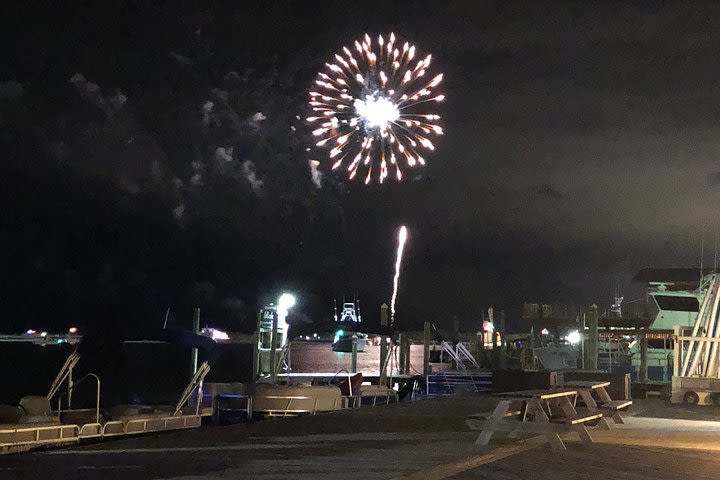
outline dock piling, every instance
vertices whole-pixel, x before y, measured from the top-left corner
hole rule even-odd
[[[425,380],[430,373],[429,356],[430,358],[430,343],[431,335],[430,326],[430,322],[424,322],[423,339],[423,376]]]
[[[191,375],[195,375],[197,371],[198,365],[198,347],[193,347],[191,351]],[[198,334],[200,333],[200,308],[196,308],[194,311],[193,320],[193,325],[192,329],[193,333]]]
[[[353,334],[352,337],[352,342],[351,365],[351,373],[356,373],[357,371],[357,345],[358,339],[357,334]]]
[[[598,306],[594,304],[589,307],[587,318],[588,322],[588,332],[587,347],[585,350],[587,357],[585,363],[585,368],[589,370],[597,370],[598,366]]]
[[[273,314],[272,330],[271,337],[270,356],[269,365],[272,381],[272,383],[275,383],[277,379],[277,369],[275,364],[276,360],[277,339],[278,327],[278,315],[276,311]]]

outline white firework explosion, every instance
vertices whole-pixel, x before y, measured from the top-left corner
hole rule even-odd
[[[314,114],[306,119],[313,127],[312,134],[318,138],[315,146],[327,149],[333,170],[346,167],[350,179],[354,179],[362,168],[367,185],[375,175],[381,184],[390,172],[399,180],[403,179],[402,169],[425,165],[425,160],[420,153],[421,149],[431,152],[435,148],[429,136],[444,134],[439,124],[440,116],[431,110],[433,105],[444,100],[445,96],[434,91],[442,81],[443,74],[429,75],[432,56],[428,55],[420,60],[414,59],[419,56],[415,46],[397,40],[392,32],[388,37],[379,36],[373,39],[365,33],[363,40],[354,41],[354,51],[346,47],[334,55],[333,63],[326,63],[325,71],[319,73],[308,103]]]

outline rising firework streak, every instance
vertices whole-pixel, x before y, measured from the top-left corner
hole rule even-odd
[[[401,226],[398,235],[398,246],[395,267],[394,283],[390,309],[391,313],[391,325],[394,325],[395,307],[400,273],[400,269],[404,248],[407,238],[407,230],[405,226]]]
[[[425,165],[425,159],[420,155],[420,150],[431,151],[435,148],[429,137],[444,134],[439,124],[440,116],[433,111],[434,105],[444,100],[445,96],[436,92],[444,74],[430,74],[432,55],[421,58],[414,45],[398,40],[393,32],[387,37],[380,36],[373,38],[366,34],[363,39],[354,42],[351,48],[343,47],[318,75],[310,95],[309,105],[314,113],[306,119],[313,127],[312,133],[316,138],[316,146],[327,150],[332,170],[345,169],[350,179],[363,175],[366,185],[374,176],[381,184],[390,173],[399,181],[403,178],[402,169]]]

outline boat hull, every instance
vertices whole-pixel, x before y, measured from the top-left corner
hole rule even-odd
[[[352,353],[352,337],[343,337],[332,344],[332,350],[335,352],[348,353]],[[364,352],[367,340],[364,338],[357,338],[357,352]]]

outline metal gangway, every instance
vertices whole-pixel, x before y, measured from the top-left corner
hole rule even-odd
[[[178,401],[175,407],[174,416],[182,415],[182,409],[189,401],[194,392],[196,394],[195,415],[202,415],[201,409],[203,397],[203,386],[204,380],[210,370],[210,364],[205,360],[199,367],[185,388]]]
[[[701,404],[714,404],[720,396],[720,321],[718,317],[720,304],[720,277],[714,273],[704,277],[701,283],[700,290],[705,292],[692,330],[689,336],[681,327],[675,326],[674,358],[671,403]]]
[[[684,377],[705,377],[720,378],[720,362],[718,356],[720,348],[720,326],[718,320],[718,308],[720,301],[720,283],[717,275],[713,274],[707,283],[707,293],[704,297],[697,316],[691,335],[687,340],[687,345],[684,352],[681,370],[675,374]]]
[[[456,369],[465,371],[468,369],[465,362],[468,362],[473,368],[479,369],[480,365],[464,344],[462,342],[458,342],[454,347],[444,340],[441,344],[442,348],[442,353],[446,353],[456,365]]]
[[[72,408],[73,373],[74,368],[80,360],[80,355],[74,350],[66,359],[63,365],[53,380],[46,396],[49,402],[56,395],[66,380],[68,385],[67,390],[67,407]],[[58,410],[60,410],[60,406],[61,399],[59,396],[58,401]]]

